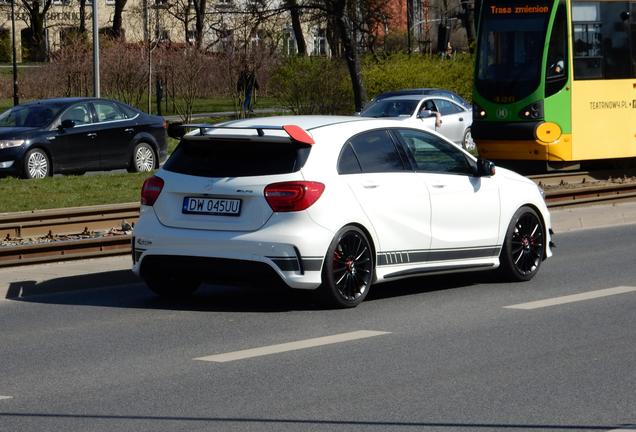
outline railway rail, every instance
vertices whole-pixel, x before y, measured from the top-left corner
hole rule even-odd
[[[139,203],[134,203],[121,204],[0,214],[0,268],[21,265],[118,255],[130,253],[132,228],[139,217]],[[636,200],[636,173],[630,173],[613,171],[583,172],[535,175],[529,177],[544,189],[548,207],[553,208],[630,200]]]

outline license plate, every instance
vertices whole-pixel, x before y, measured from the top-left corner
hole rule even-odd
[[[227,216],[239,216],[241,208],[241,200],[237,199],[213,198],[191,197],[185,197],[183,203],[182,212],[186,214],[218,215]]]

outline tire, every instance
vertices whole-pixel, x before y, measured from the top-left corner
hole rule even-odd
[[[462,142],[462,148],[468,151],[472,151],[475,150],[476,146],[474,141],[472,137],[471,129],[467,128],[464,134],[464,136]]]
[[[326,305],[338,308],[351,308],[360,304],[366,297],[372,284],[374,272],[374,257],[369,241],[363,231],[354,226],[345,226],[335,236],[328,249],[323,266],[322,277],[322,283],[318,289],[321,299]]]
[[[157,167],[157,158],[152,146],[144,142],[136,144],[131,157],[130,165],[128,169],[129,172],[147,172],[151,171]]]
[[[532,208],[524,206],[517,210],[509,225],[500,256],[500,270],[502,275],[506,280],[515,281],[527,281],[533,278],[537,273],[544,257],[545,249],[546,232],[543,220]]]
[[[187,298],[195,292],[201,284],[201,280],[193,277],[191,278],[185,278],[181,276],[167,274],[166,272],[157,272],[151,271],[149,275],[144,276],[144,281],[149,289],[159,296],[168,299],[174,299]]]
[[[27,152],[24,161],[23,177],[27,179],[41,179],[52,175],[52,168],[49,157],[43,150],[36,148]]]

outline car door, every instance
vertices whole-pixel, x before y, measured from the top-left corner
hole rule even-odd
[[[438,131],[443,135],[452,141],[457,144],[461,144],[463,140],[465,128],[468,127],[470,118],[467,116],[471,113],[468,113],[459,105],[449,100],[438,98],[434,100],[435,104],[442,117],[442,124]]]
[[[96,128],[97,136],[97,141],[100,153],[100,168],[107,169],[124,168],[128,166],[131,157],[132,143],[135,133],[135,125],[127,116],[125,112],[114,102],[105,100],[98,100],[92,102],[97,120]]]
[[[500,216],[500,196],[497,182],[491,177],[475,177],[474,162],[457,147],[438,137],[423,131],[408,129],[398,129],[397,133],[411,156],[420,182],[427,186],[431,205],[431,249],[448,252],[443,257],[450,259],[484,256],[496,256],[499,232]]]
[[[71,120],[75,126],[66,128],[57,128],[55,135],[49,138],[51,148],[54,160],[59,169],[68,171],[73,170],[82,171],[95,170],[99,168],[99,151],[96,138],[97,136],[93,128],[94,127],[92,114],[89,104],[85,102],[81,102],[72,105],[65,110],[54,124],[55,128],[59,126],[66,120]]]
[[[431,240],[430,227],[430,208],[428,192],[426,186],[418,181],[407,160],[403,149],[397,145],[386,129],[380,129],[362,133],[351,138],[345,145],[339,159],[338,169],[341,176],[350,189],[374,228],[379,242],[377,246],[378,265],[407,262],[407,252],[425,250],[429,248]]]

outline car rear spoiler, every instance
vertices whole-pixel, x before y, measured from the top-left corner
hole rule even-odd
[[[246,126],[242,127],[236,126],[222,126],[206,124],[186,124],[172,123],[168,125],[168,134],[170,137],[180,139],[185,135],[187,129],[199,129],[199,135],[205,135],[206,131],[211,130],[255,130],[258,136],[264,136],[266,130],[281,130],[286,132],[293,141],[304,144],[311,145],[315,143],[312,137],[303,129],[296,125],[268,126],[269,125],[257,126]]]

